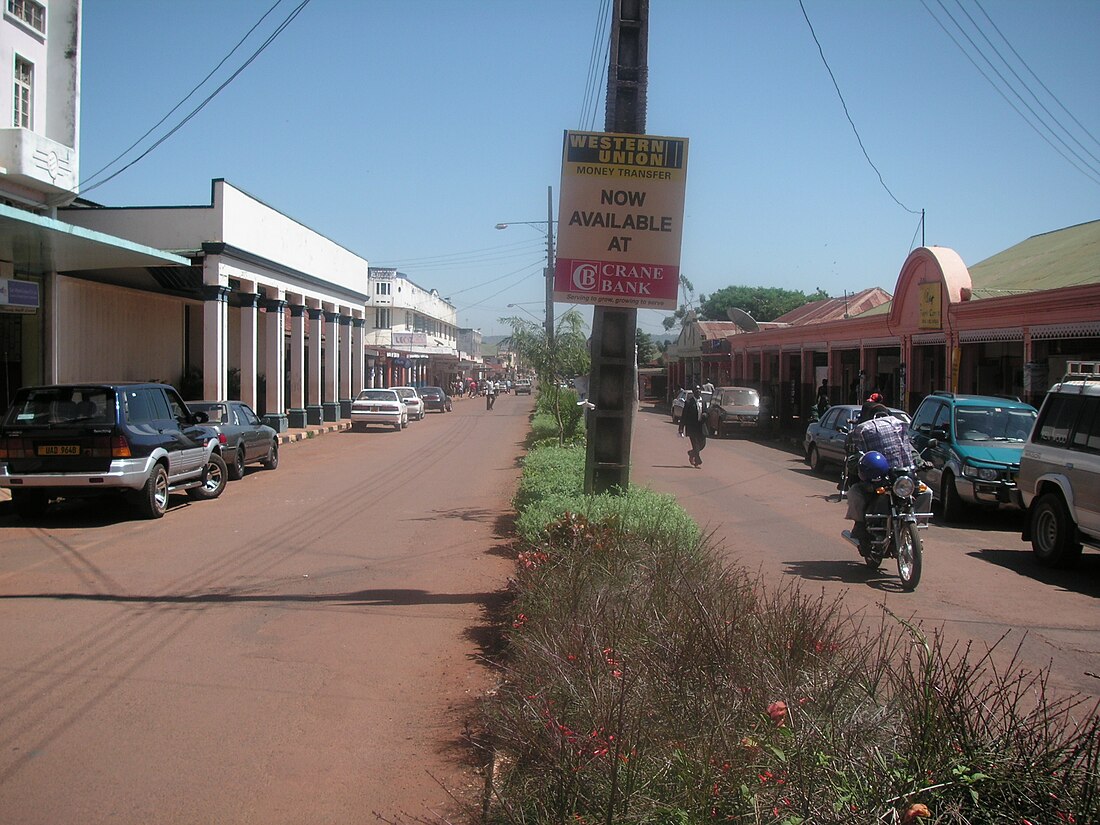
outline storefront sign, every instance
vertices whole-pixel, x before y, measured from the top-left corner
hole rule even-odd
[[[688,139],[628,134],[566,131],[564,141],[558,224],[559,234],[554,277],[554,299],[561,302],[675,310],[679,285]]]
[[[426,333],[406,332],[391,332],[391,341],[393,346],[427,346],[427,337]]]
[[[941,285],[939,281],[935,282],[920,284],[919,301],[919,329],[942,329]]]
[[[39,289],[38,282],[9,279],[0,279],[0,312],[27,314],[35,313],[40,306]]]

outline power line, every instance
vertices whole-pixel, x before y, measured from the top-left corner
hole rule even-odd
[[[273,32],[248,59],[194,109],[179,123],[133,160],[106,178],[90,187],[85,191],[90,191],[108,182],[138,163],[171,137],[207,106],[215,97],[231,83],[280,35],[312,0],[302,0]]]
[[[977,62],[955,36],[933,12],[925,0],[920,1],[929,14],[967,59],[990,85],[1021,118],[1056,152],[1081,173],[1095,182],[1100,184],[1100,177],[1096,171],[1050,129],[1003,76],[970,37],[958,22],[944,6],[941,0],[936,0],[943,11],[959,31],[1008,88],[1044,127],[1076,157],[1084,164],[1084,168],[1064,151],[1053,143],[1051,139],[1030,119],[1019,108]]]
[[[823,62],[840,100],[845,114],[866,160],[876,174],[882,187],[896,204],[911,214],[920,214],[917,210],[909,208],[897,198],[886,184],[881,173],[870,158],[852,118],[835,76],[824,54],[823,49],[805,9],[803,0],[799,0],[800,7]]]
[[[93,180],[124,157],[160,126],[203,86],[227,61],[265,20],[283,0],[277,0],[198,84],[194,87],[154,125],[117,156],[83,181],[78,188],[88,187]]]

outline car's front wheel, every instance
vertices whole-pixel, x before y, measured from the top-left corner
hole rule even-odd
[[[1043,565],[1053,567],[1069,565],[1077,561],[1082,551],[1082,544],[1076,540],[1076,529],[1068,509],[1061,496],[1055,493],[1046,493],[1034,502],[1029,515],[1031,520],[1031,543],[1037,560]]]
[[[940,499],[943,520],[948,523],[954,523],[959,521],[963,515],[964,503],[957,490],[954,476],[949,472],[945,472],[943,476]]]
[[[273,470],[277,469],[279,461],[279,450],[278,441],[273,439],[269,449],[267,457],[261,460],[261,465],[268,470]]]
[[[197,500],[209,500],[217,498],[223,491],[228,479],[228,472],[225,462],[219,454],[212,453],[206,466],[203,471],[202,482],[199,486],[187,489],[188,496]]]
[[[821,473],[822,471],[823,464],[820,457],[820,454],[816,445],[811,445],[808,455],[808,461],[811,471],[815,473]]]

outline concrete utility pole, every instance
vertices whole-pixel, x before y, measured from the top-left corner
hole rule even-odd
[[[629,484],[630,454],[637,379],[635,347],[638,309],[598,306],[594,308],[591,350],[590,399],[596,407],[589,413],[585,473],[585,493],[592,494],[618,490],[625,493]],[[608,81],[604,130],[608,132],[644,134],[646,126],[648,27],[649,0],[615,0],[611,32]]]

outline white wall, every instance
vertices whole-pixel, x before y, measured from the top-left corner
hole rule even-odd
[[[57,317],[63,319],[54,336],[57,367],[56,381],[60,383],[83,381],[141,381],[155,379],[175,384],[183,374],[184,300],[61,276],[56,276]]]

